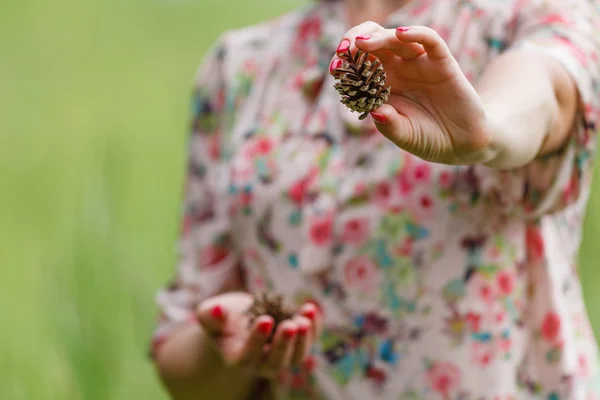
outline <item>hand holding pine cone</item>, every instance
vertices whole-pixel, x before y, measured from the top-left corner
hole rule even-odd
[[[487,114],[480,96],[465,75],[447,45],[437,32],[430,28],[422,26],[400,27],[396,29],[387,29],[373,22],[366,22],[349,30],[342,38],[330,65],[330,72],[338,81],[335,86],[342,96],[341,101],[352,110],[360,112],[360,119],[364,119],[370,113],[378,130],[399,147],[425,160],[448,164],[462,164],[485,163],[494,158],[496,150],[490,145],[492,135]]]
[[[334,69],[332,73],[339,80],[334,87],[342,96],[341,102],[354,112],[360,112],[359,120],[366,119],[370,112],[380,107],[388,100],[391,90],[389,86],[386,86],[386,73],[380,60],[376,57],[359,49],[353,56],[349,47],[346,52],[339,55],[342,61],[340,66]]]

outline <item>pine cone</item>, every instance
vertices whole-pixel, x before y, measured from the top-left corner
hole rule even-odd
[[[362,113],[359,117],[360,120],[366,119],[370,112],[382,106],[388,99],[391,92],[390,87],[386,86],[386,73],[379,59],[371,54],[360,50],[353,56],[348,47],[347,52],[339,55],[343,62],[341,67],[334,70],[334,76],[339,80],[334,87],[342,96],[341,102],[353,111]]]
[[[283,297],[279,294],[268,292],[263,292],[254,296],[254,302],[248,310],[247,313],[250,318],[250,324],[252,325],[257,317],[261,315],[268,315],[274,318],[275,324],[269,342],[272,340],[274,332],[276,331],[277,326],[285,320],[292,318],[295,312],[291,309],[285,306],[283,302]]]

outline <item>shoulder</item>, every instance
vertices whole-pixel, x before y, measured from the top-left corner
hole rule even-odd
[[[298,28],[316,6],[312,6],[288,13],[274,19],[258,24],[238,29],[228,30],[221,34],[210,52],[209,57],[218,58],[222,69],[223,76],[227,81],[241,74],[251,75],[285,51],[295,34]]]

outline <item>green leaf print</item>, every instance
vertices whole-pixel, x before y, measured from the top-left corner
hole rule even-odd
[[[490,264],[486,265],[481,265],[477,267],[477,271],[484,276],[484,277],[489,279],[494,277],[494,276],[500,269],[497,265],[493,265]]]
[[[381,223],[378,229],[378,234],[388,238],[392,238],[397,240],[403,232],[406,225],[407,219],[406,215],[398,214],[388,214],[382,218]]]
[[[400,394],[398,400],[423,400],[423,399],[417,391],[413,389],[409,389],[409,390],[405,392]]]

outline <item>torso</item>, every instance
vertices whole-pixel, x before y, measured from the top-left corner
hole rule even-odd
[[[296,305],[309,300],[318,303],[325,314],[325,329],[315,353],[302,368],[283,377],[277,396],[292,399],[533,399],[584,399],[596,364],[595,345],[584,308],[575,268],[577,241],[562,241],[570,220],[579,229],[583,203],[549,217],[527,219],[526,173],[500,173],[480,167],[449,166],[427,163],[400,150],[377,132],[369,119],[363,123],[343,108],[326,72],[335,38],[341,37],[347,27],[320,5],[307,12],[295,14],[273,23],[229,35],[228,99],[234,112],[227,139],[230,158],[229,182],[216,197],[232,202],[234,245],[242,258],[250,291],[276,290]],[[485,66],[510,40],[510,1],[455,1],[407,7],[389,19],[395,25],[429,25],[441,33],[469,78],[475,81]]]

